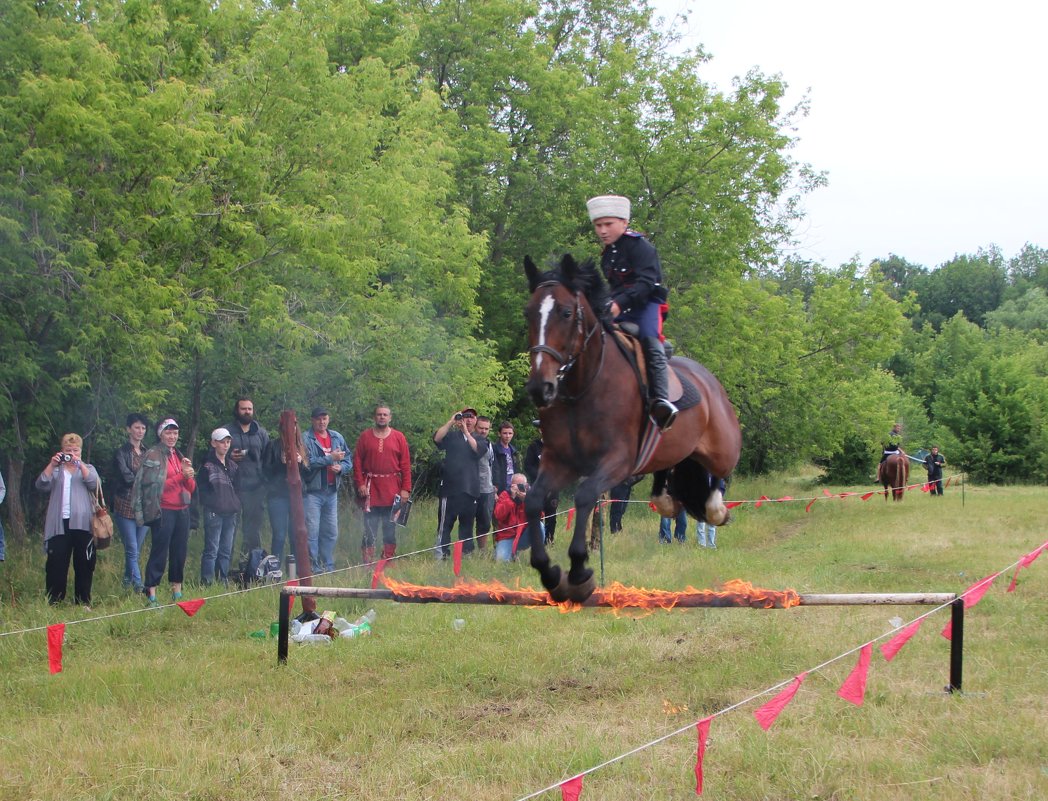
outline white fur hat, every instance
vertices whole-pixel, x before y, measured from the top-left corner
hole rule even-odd
[[[606,217],[612,217],[629,220],[630,216],[631,206],[628,198],[616,195],[604,195],[595,197],[587,201],[587,205],[591,221]]]

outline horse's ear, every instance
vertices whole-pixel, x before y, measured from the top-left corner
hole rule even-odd
[[[560,270],[565,280],[568,285],[573,285],[574,281],[578,274],[578,265],[571,254],[566,253],[562,256]]]
[[[539,272],[536,266],[530,257],[526,255],[524,261],[525,272],[528,279],[530,292],[534,292],[539,283]]]

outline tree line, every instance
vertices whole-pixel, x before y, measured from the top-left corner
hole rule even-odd
[[[375,402],[388,403],[423,463],[431,454],[431,429],[455,407],[467,404],[522,425],[534,414],[521,390],[526,373],[523,256],[598,255],[584,210],[587,196],[614,191],[634,199],[634,224],[658,246],[674,297],[667,329],[678,350],[707,364],[724,382],[744,424],[744,470],[752,473],[818,459],[834,474],[872,454],[892,421],[902,417],[913,437],[937,439],[949,455],[981,476],[1006,480],[1045,479],[1044,251],[1031,246],[1010,260],[990,249],[928,271],[896,257],[835,268],[780,259],[804,196],[826,177],[790,158],[793,125],[806,106],[784,107],[784,80],[753,71],[721,91],[704,82],[702,50],[680,54],[647,5],[595,0],[339,0],[208,2],[201,0],[0,0],[0,442],[14,528],[23,528],[27,486],[63,431],[78,431],[96,460],[119,444],[127,411],[178,416],[190,446],[223,421],[237,395],[251,395],[263,422],[272,425],[282,408],[329,407],[333,426],[351,434],[366,425]]]

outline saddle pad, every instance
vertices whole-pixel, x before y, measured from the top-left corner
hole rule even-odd
[[[679,410],[684,410],[698,405],[701,401],[701,395],[697,387],[689,380],[674,368],[671,372],[671,375],[676,377],[679,381],[682,390],[679,398],[672,399]],[[673,394],[671,386],[671,394]]]

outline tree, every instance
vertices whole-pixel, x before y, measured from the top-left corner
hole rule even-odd
[[[997,308],[1003,298],[1007,279],[1005,264],[999,251],[995,247],[985,251],[981,250],[974,256],[959,256],[916,280],[914,285],[921,310],[921,319],[929,322],[937,328],[958,312],[963,312],[966,318],[979,325],[983,324],[986,313]]]

